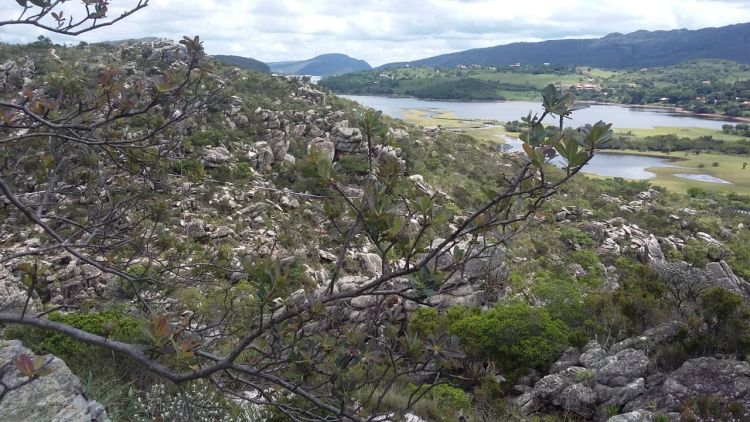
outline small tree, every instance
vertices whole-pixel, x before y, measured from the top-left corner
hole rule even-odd
[[[373,159],[372,161],[373,147],[372,142],[374,137],[383,130],[382,115],[382,111],[376,111],[372,109],[367,109],[361,116],[358,121],[358,125],[362,132],[367,144],[367,154],[369,162],[369,172],[373,173]]]

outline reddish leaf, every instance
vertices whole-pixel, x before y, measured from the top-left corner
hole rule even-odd
[[[16,367],[21,374],[30,378],[34,376],[36,371],[35,370],[35,364],[33,359],[27,354],[20,354],[17,359],[15,363]]]

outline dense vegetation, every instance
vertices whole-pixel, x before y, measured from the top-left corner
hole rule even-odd
[[[420,66],[450,68],[460,65],[507,66],[517,63],[539,65],[545,63],[556,63],[566,65],[600,67],[617,69],[668,66],[691,60],[702,59],[721,59],[750,63],[750,53],[747,48],[748,33],[750,33],[750,22],[716,28],[708,28],[697,30],[646,31],[642,30],[627,34],[614,33],[597,39],[577,39],[545,41],[533,43],[515,43],[492,47],[475,49],[427,58],[408,63],[412,66]],[[382,66],[382,68],[400,67],[407,63],[395,63]]]

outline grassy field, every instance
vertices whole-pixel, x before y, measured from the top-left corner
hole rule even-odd
[[[658,174],[656,178],[650,180],[653,184],[677,191],[684,192],[692,187],[696,187],[712,191],[732,191],[745,194],[750,194],[750,157],[713,154],[671,153],[651,152],[646,153],[625,150],[617,152],[639,155],[644,155],[665,158],[675,158],[674,167],[653,167],[646,170]],[[732,185],[699,181],[676,177],[674,174],[706,174],[726,180],[733,183]],[[743,170],[743,163],[748,162],[748,167]]]
[[[620,134],[633,135],[639,137],[658,136],[663,135],[674,134],[680,137],[689,138],[697,138],[705,136],[712,136],[713,138],[728,141],[734,141],[744,139],[746,139],[739,136],[722,133],[721,131],[704,128],[686,127],[674,127],[656,126],[658,127],[647,129],[631,129],[625,128],[615,129],[615,132]]]
[[[651,183],[679,192],[686,192],[689,188],[696,187],[710,191],[732,191],[744,194],[750,194],[750,157],[711,154],[644,152],[632,150],[613,150],[613,152],[675,159],[674,167],[655,167],[646,169],[656,174],[655,178],[650,180]],[[518,133],[507,132],[503,126],[487,127],[482,120],[458,119],[453,113],[436,110],[415,109],[404,113],[404,119],[412,123],[425,126],[435,126],[440,125],[443,129],[461,131],[484,142],[495,143],[503,143],[503,136],[517,137]],[[650,136],[674,133],[686,137],[712,136],[719,139],[732,140],[740,139],[735,136],[723,134],[715,130],[696,128],[657,127],[653,129],[621,130],[622,133],[628,133],[638,136]],[[731,185],[679,178],[673,174],[705,174],[729,181]],[[744,162],[748,162],[748,167],[743,169]],[[601,176],[587,174],[591,177],[600,178]]]

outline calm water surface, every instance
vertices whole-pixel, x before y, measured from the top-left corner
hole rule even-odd
[[[375,96],[340,95],[343,97],[382,111],[386,114],[395,117],[403,117],[404,112],[415,109],[433,109],[452,112],[457,118],[472,119],[491,119],[505,121],[519,120],[530,112],[541,114],[542,109],[539,102],[522,101],[471,102],[426,100],[411,98],[399,98]],[[645,129],[662,126],[677,127],[694,127],[721,130],[722,124],[736,124],[737,122],[699,117],[673,112],[667,109],[649,108],[633,108],[614,104],[612,105],[592,105],[588,108],[574,112],[572,118],[566,121],[566,126],[578,127],[587,123],[592,124],[600,120],[607,122],[614,122],[616,128]],[[550,118],[547,124],[555,124],[554,120]]]
[[[452,112],[457,118],[498,120],[502,121],[519,120],[529,112],[542,114],[540,103],[526,101],[464,102],[423,100],[412,98],[395,98],[391,97],[342,95],[344,97],[369,107],[381,110],[386,114],[395,117],[402,117],[406,111],[416,109]],[[662,126],[673,127],[693,127],[720,130],[723,124],[736,124],[736,122],[692,116],[656,108],[633,108],[620,105],[591,105],[590,107],[575,112],[572,119],[567,120],[566,126],[577,127],[588,123],[592,124],[600,120],[607,122],[615,122],[617,128],[646,129]],[[585,172],[611,177],[621,177],[631,179],[651,179],[657,175],[645,169],[652,167],[674,167],[673,161],[668,159],[618,153],[598,152],[584,169]],[[510,150],[520,150],[520,140],[510,137],[502,137]],[[726,181],[704,176],[698,180],[709,182],[721,183]],[[548,119],[549,124],[555,124],[554,120]]]

